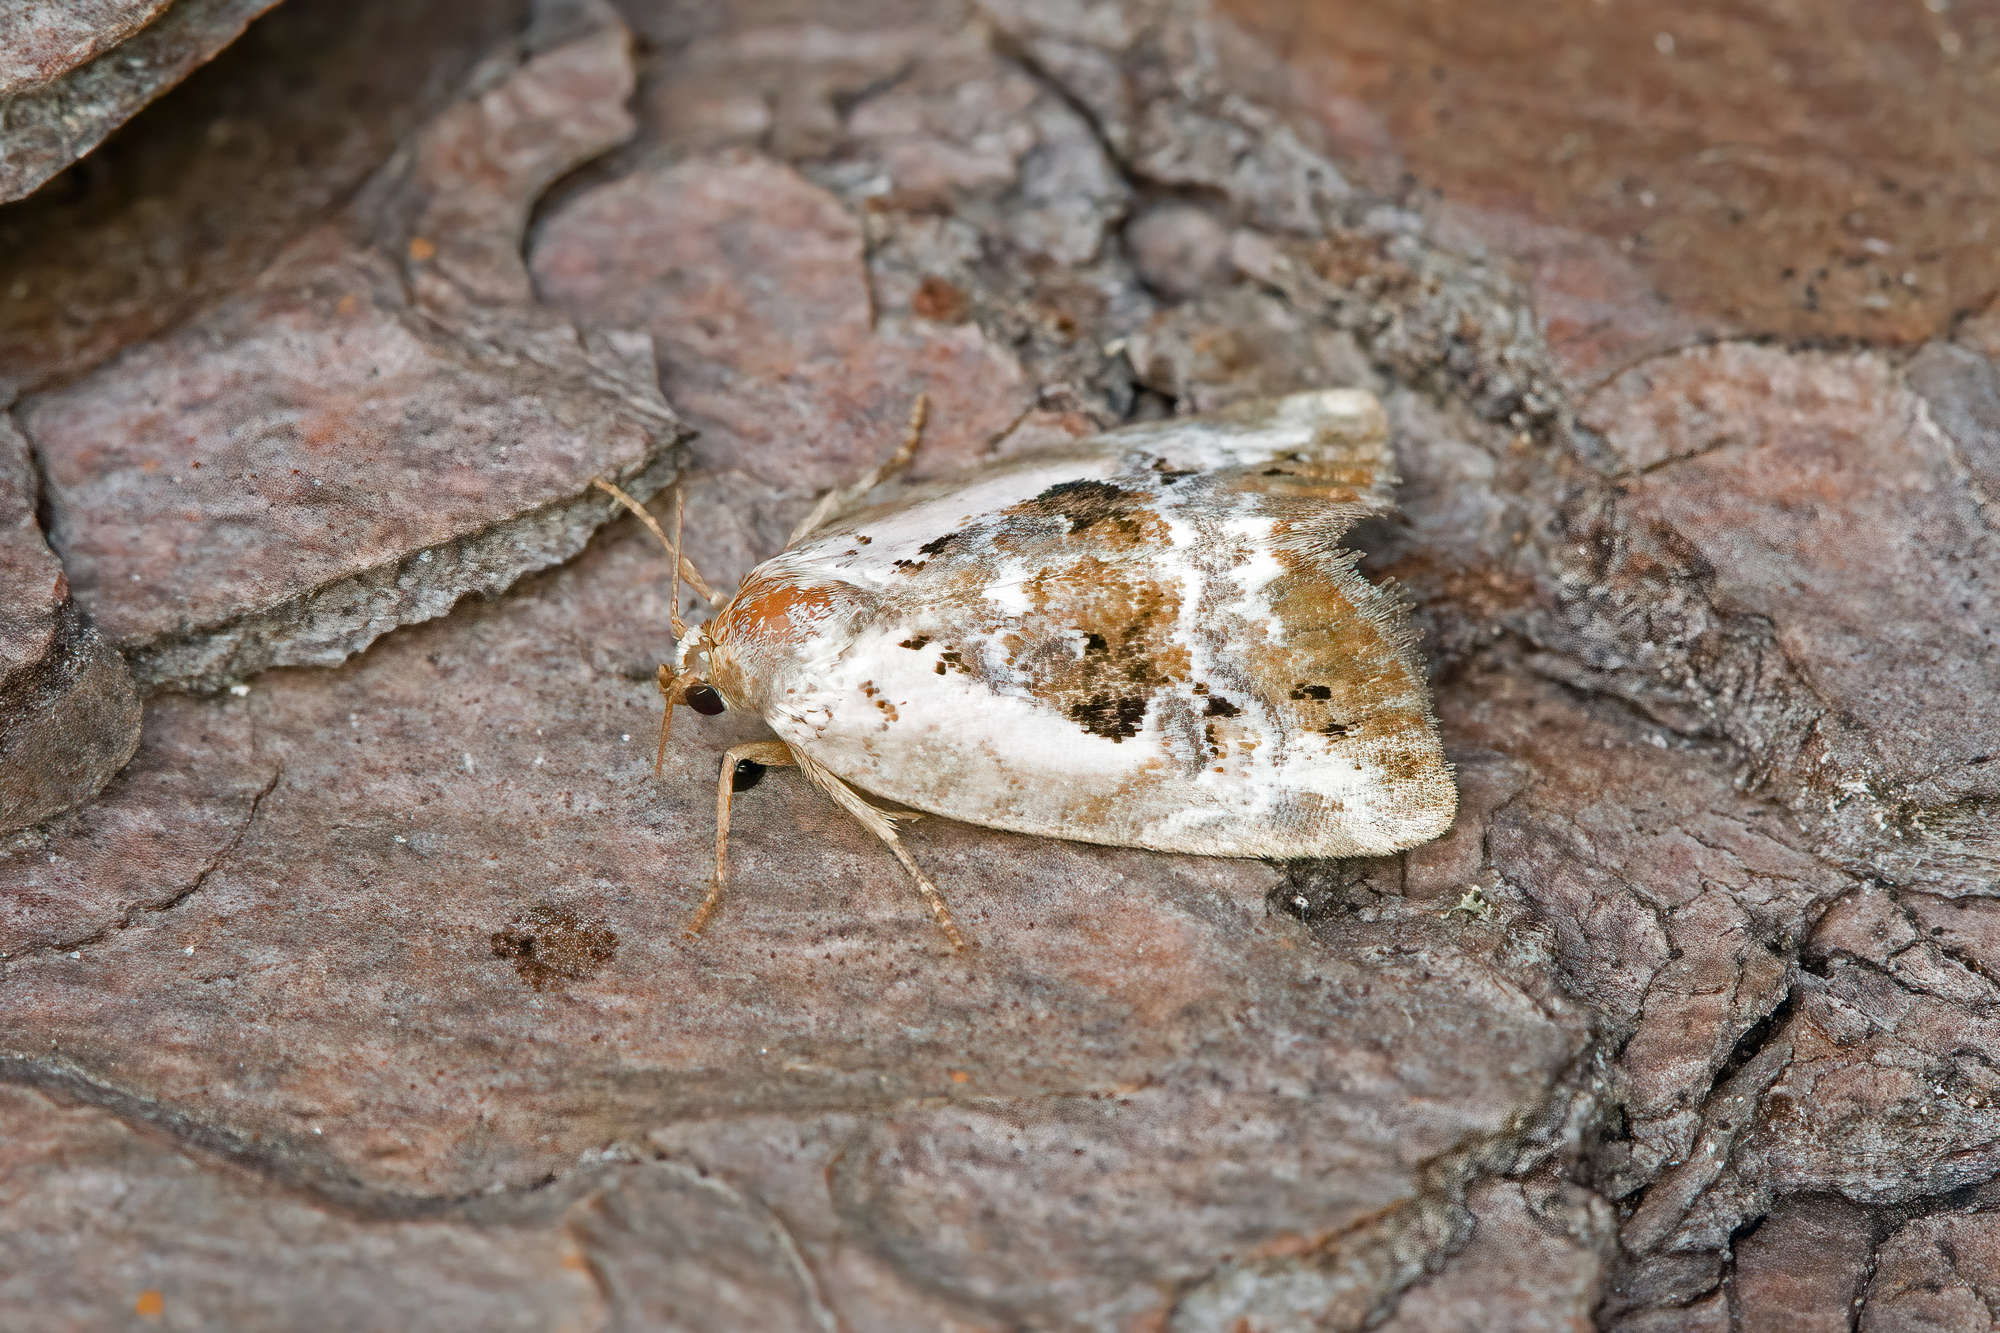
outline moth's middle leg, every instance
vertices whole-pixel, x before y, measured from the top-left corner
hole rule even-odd
[[[956,924],[941,892],[903,845],[895,829],[895,822],[920,817],[919,812],[889,811],[878,808],[833,773],[804,755],[795,755],[804,775],[886,845],[911,878],[918,892],[955,952],[966,949],[966,940]]]
[[[798,762],[789,746],[778,739],[743,743],[729,748],[722,758],[717,790],[715,859],[713,880],[703,900],[693,912],[684,928],[689,937],[699,935],[719,905],[726,880],[726,856],[731,804],[737,767],[743,760],[769,767],[792,766]]]

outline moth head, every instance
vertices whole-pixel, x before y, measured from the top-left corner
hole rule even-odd
[[[692,634],[682,633],[676,647],[674,665],[659,665],[656,679],[665,704],[655,768],[657,774],[663,767],[675,708],[684,705],[705,716],[715,716],[724,712],[729,705],[723,693],[706,678],[708,673],[704,666],[691,660],[705,655],[710,646],[708,630],[706,625]]]

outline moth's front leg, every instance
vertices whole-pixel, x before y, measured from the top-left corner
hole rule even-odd
[[[716,848],[713,880],[704,898],[683,928],[689,937],[698,936],[719,905],[725,882],[727,844],[731,805],[738,765],[744,760],[767,767],[794,766],[798,762],[789,746],[778,739],[743,743],[729,748],[722,757],[718,782],[716,813]]]

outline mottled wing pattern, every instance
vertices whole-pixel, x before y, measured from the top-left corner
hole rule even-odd
[[[847,516],[763,568],[794,589],[834,589],[849,612],[840,650],[779,677],[763,708],[776,733],[841,777],[883,798],[976,824],[1073,839],[1203,854],[1290,857],[1379,854],[1427,840],[1448,828],[1456,800],[1401,602],[1361,578],[1336,540],[1358,517],[1386,510],[1393,479],[1383,419],[1373,396],[1336,390],[1250,404],[1218,417],[1135,426]]]

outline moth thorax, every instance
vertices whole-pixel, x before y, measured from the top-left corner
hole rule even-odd
[[[856,626],[872,608],[873,598],[851,584],[759,568],[719,613],[709,627],[709,680],[731,700],[763,713],[789,677],[835,660],[852,640]]]

